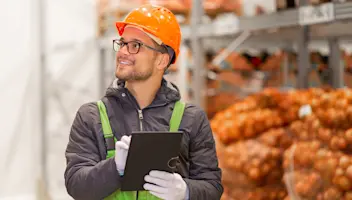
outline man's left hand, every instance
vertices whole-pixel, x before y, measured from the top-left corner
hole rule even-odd
[[[183,179],[179,174],[175,173],[170,173],[162,171],[157,171],[153,170],[147,175],[146,175],[144,179],[148,183],[144,184],[144,189],[149,191],[152,194],[162,199],[167,200],[186,200],[187,185]]]

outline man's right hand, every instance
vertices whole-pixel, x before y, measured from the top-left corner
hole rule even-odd
[[[130,146],[131,136],[123,136],[120,141],[117,141],[115,145],[115,161],[117,169],[120,175],[123,175],[126,163],[127,156],[129,147]]]

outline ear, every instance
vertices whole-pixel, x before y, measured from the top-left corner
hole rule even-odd
[[[165,53],[166,54],[160,54],[158,55],[157,64],[157,68],[160,70],[165,71],[167,67],[168,63],[169,65],[169,59],[170,61],[169,55]]]

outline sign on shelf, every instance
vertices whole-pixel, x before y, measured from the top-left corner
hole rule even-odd
[[[335,18],[334,8],[334,4],[332,3],[327,3],[317,6],[304,6],[300,8],[299,9],[299,24],[302,25],[308,25],[322,23],[333,21]]]
[[[222,36],[228,34],[234,34],[239,32],[239,19],[236,17],[231,16],[227,17],[223,17],[221,20],[217,20],[214,24],[213,28],[214,34],[218,36]]]

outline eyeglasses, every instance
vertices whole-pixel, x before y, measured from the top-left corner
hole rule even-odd
[[[117,52],[125,46],[127,46],[127,51],[131,54],[137,54],[142,46],[144,46],[152,50],[162,53],[166,53],[166,51],[163,51],[152,47],[143,43],[136,41],[125,42],[117,39],[113,40],[113,48],[115,52]]]

